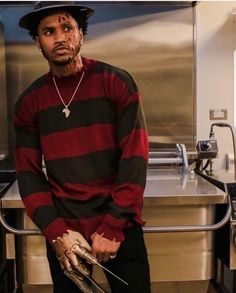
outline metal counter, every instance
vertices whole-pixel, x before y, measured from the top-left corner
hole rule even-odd
[[[193,172],[187,172],[180,168],[175,169],[149,170],[148,173],[144,204],[143,217],[147,221],[146,225],[151,226],[206,225],[211,224],[215,222],[215,204],[222,204],[226,202],[226,194]],[[151,270],[151,275],[153,286],[153,292],[202,292],[206,293],[208,286],[208,280],[213,277],[213,232],[202,232],[145,234]]]
[[[165,169],[149,169],[147,175],[147,182],[144,194],[144,203],[150,203],[154,202],[159,205],[187,205],[192,204],[196,205],[201,204],[219,204],[226,203],[226,194],[192,171],[186,170],[180,167],[181,168]],[[3,208],[24,208],[19,192],[17,181],[15,181],[11,186],[7,192],[2,198]]]
[[[195,173],[185,169],[180,168],[166,169],[148,169],[147,182],[144,197],[144,201],[143,218],[146,222],[146,226],[165,226],[188,225],[208,225],[215,222],[215,204],[224,204],[228,201],[225,193]],[[150,264],[152,285],[152,292],[157,292],[172,293],[179,292],[183,293],[196,292],[207,292],[208,282],[213,276],[213,232],[201,232],[157,233],[146,233],[145,236]],[[19,276],[20,281],[24,284],[50,284],[51,281],[45,254],[44,239],[40,236],[19,236],[18,240],[20,252],[18,262],[20,267]],[[18,222],[22,224],[24,229],[36,228],[26,215],[19,194],[17,181],[10,188],[2,199],[3,209],[16,209],[19,215]],[[95,278],[102,283],[104,282],[104,275],[100,270],[95,269]]]

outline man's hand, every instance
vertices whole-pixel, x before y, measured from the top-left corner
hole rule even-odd
[[[70,230],[67,230],[67,233],[64,234],[51,242],[54,248],[62,269],[65,275],[73,281],[79,288],[79,292],[89,293],[94,292],[101,292],[106,293],[93,279],[91,275],[91,267],[88,267],[87,262],[90,264],[97,264],[97,259],[90,255],[91,248],[90,246],[83,236],[78,232]]]
[[[83,246],[87,251],[90,251],[91,249],[89,244],[79,232],[68,230],[67,233],[56,239],[52,242],[52,244],[55,250],[58,259],[63,270],[65,270],[69,272],[74,268],[75,268],[80,271],[87,275],[90,273],[86,266],[80,257],[83,253],[84,251],[79,248],[79,245]]]
[[[119,248],[121,243],[120,242],[116,242],[115,239],[111,240],[107,239],[108,238],[103,237],[103,233],[102,235],[98,234],[96,233],[97,232],[93,233],[91,237],[92,243],[91,251],[92,255],[96,257],[99,263],[100,262],[105,262],[115,257],[117,252]]]

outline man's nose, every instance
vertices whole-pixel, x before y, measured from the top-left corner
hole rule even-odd
[[[65,41],[65,35],[63,31],[60,30],[56,31],[56,32],[54,36],[55,42],[60,42]]]

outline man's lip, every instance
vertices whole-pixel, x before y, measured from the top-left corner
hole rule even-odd
[[[66,46],[59,46],[53,49],[53,51],[57,53],[64,53],[69,51],[69,48]]]

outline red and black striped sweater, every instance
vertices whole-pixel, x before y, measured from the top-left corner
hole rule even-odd
[[[85,74],[75,98],[69,107],[71,113],[67,119],[62,111],[64,107],[53,84],[52,76],[50,72],[36,80],[21,96],[17,102],[14,120],[16,132],[16,147],[15,152],[17,175],[20,193],[28,215],[41,230],[47,239],[51,241],[71,229],[79,231],[89,240],[92,233],[96,232],[109,239],[124,240],[123,229],[129,226],[134,220],[142,225],[141,214],[143,199],[143,195],[146,179],[146,171],[148,155],[148,143],[140,101],[140,95],[131,76],[125,71],[104,63],[89,59],[83,58],[83,70]],[[56,79],[62,97],[68,102],[82,73],[81,72],[73,76]],[[42,169],[42,156],[46,167],[46,176]]]

